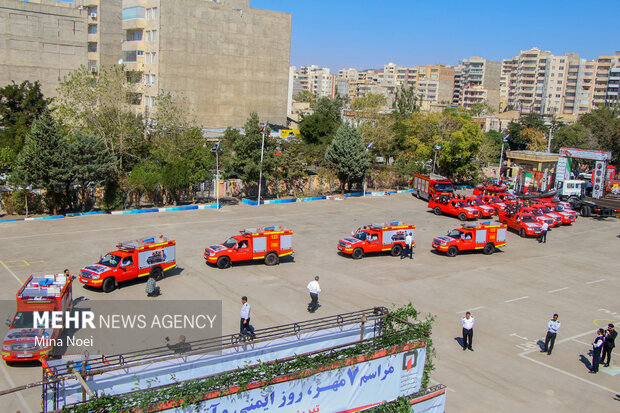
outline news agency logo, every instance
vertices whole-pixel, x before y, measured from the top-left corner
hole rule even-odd
[[[145,329],[149,328],[168,329],[213,329],[218,315],[212,314],[165,314],[161,315],[153,314],[101,314],[97,317],[93,311],[77,311],[73,312],[63,311],[34,311],[33,328],[58,329],[64,328],[77,330],[86,328],[97,329],[126,329],[130,328]]]

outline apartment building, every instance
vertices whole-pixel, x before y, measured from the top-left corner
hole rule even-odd
[[[335,75],[331,74],[329,68],[321,68],[316,65],[309,66],[303,66],[298,70],[293,67],[294,71],[293,90],[293,96],[294,96],[303,91],[308,91],[318,97],[327,97],[331,98],[335,97],[337,84]]]
[[[0,0],[0,85],[3,86],[13,81],[18,84],[26,80],[33,82],[40,81],[42,92],[47,97],[55,97],[58,84],[58,80],[80,66],[88,64],[87,49],[87,10],[74,8],[71,3],[43,0],[26,2],[19,0]]]
[[[606,93],[606,98],[605,103],[610,104],[616,104],[620,103],[620,64],[611,68],[609,74]]]
[[[122,27],[126,34],[126,40],[122,45],[123,61],[128,71],[143,83],[137,90],[135,102],[137,109],[148,113],[153,110],[154,100],[160,91],[167,91],[187,99],[197,119],[201,124],[213,128],[242,125],[250,112],[257,112],[260,118],[281,124],[285,124],[288,98],[291,22],[291,14],[253,8],[249,7],[249,0],[179,0],[172,2],[156,0],[123,0]]]
[[[456,67],[457,74],[452,99],[452,103],[461,105],[467,108],[476,103],[485,102],[494,110],[498,111],[500,107],[500,92],[502,63],[474,56],[464,60]]]

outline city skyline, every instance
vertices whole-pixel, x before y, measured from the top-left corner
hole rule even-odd
[[[335,74],[339,69],[354,68],[361,70],[381,68],[390,61],[402,66],[434,64],[456,65],[461,60],[474,55],[497,61],[518,55],[520,51],[536,47],[556,55],[575,53],[588,60],[620,50],[618,42],[615,18],[620,12],[620,0],[605,0],[596,3],[596,7],[584,8],[583,2],[567,1],[560,4],[528,0],[517,3],[498,3],[485,0],[474,5],[449,0],[441,10],[433,7],[433,3],[420,3],[401,0],[385,2],[379,7],[376,2],[342,0],[332,3],[322,0],[310,2],[293,2],[285,0],[250,0],[251,7],[292,13],[291,65],[296,67],[314,65],[330,68]],[[407,20],[406,16],[417,16]],[[508,19],[512,24],[504,24]]]

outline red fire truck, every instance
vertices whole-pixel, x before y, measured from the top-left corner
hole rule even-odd
[[[340,252],[351,255],[353,259],[361,259],[366,253],[375,252],[390,251],[392,256],[400,256],[405,246],[405,239],[407,234],[411,233],[413,239],[415,234],[415,225],[409,225],[403,222],[395,221],[386,223],[372,224],[360,228],[356,231],[352,232],[352,236],[339,240],[337,248]],[[413,242],[412,247],[416,244]]]
[[[145,276],[151,275],[157,280],[162,279],[165,271],[176,267],[175,254],[176,241],[168,239],[162,235],[158,237],[149,237],[130,241],[120,242],[117,246],[117,250],[106,254],[98,263],[84,267],[80,270],[79,279],[81,283],[94,287],[101,287],[104,292],[108,293],[114,290],[120,282]]]
[[[494,208],[490,206],[485,204],[480,198],[473,196],[464,198],[464,202],[466,205],[476,209],[481,213],[481,217],[485,218],[492,217],[495,213]]]
[[[546,222],[550,227],[556,226],[555,219],[546,216],[537,208],[525,207],[520,210],[521,213],[528,214],[533,216],[535,221],[541,225]]]
[[[41,328],[34,325],[35,320],[34,312],[47,313],[52,311],[67,312],[71,311],[72,305],[72,283],[73,277],[61,274],[30,276],[18,291],[16,295],[16,314],[7,321],[9,329],[4,338],[2,348],[2,358],[8,362],[13,361],[37,360],[47,357],[52,350],[56,341],[61,335],[63,328]]]
[[[457,216],[461,221],[465,221],[469,219],[478,219],[481,215],[479,210],[473,207],[466,205],[463,199],[457,198],[453,198],[451,199],[445,196],[441,195],[430,200],[428,204],[428,207],[433,210],[436,215],[447,214]]]
[[[518,232],[521,237],[532,236],[537,236],[541,234],[542,230],[541,225],[537,222],[533,216],[529,214],[500,211],[498,218],[499,221],[510,228]]]
[[[446,178],[442,176],[434,174],[427,175],[419,174],[415,174],[412,182],[413,194],[417,197],[425,200],[429,200],[438,195],[447,195],[452,196],[454,193],[454,189],[452,183]]]
[[[204,257],[207,263],[216,264],[218,268],[223,269],[229,267],[232,262],[247,261],[263,259],[266,265],[271,266],[279,263],[279,258],[293,254],[292,241],[293,230],[289,229],[285,229],[280,226],[271,226],[255,229],[245,229],[240,231],[240,235],[236,235],[231,237],[222,244],[214,245],[205,248]]]
[[[460,228],[455,229],[451,231],[445,236],[433,238],[432,247],[439,251],[445,252],[448,256],[452,257],[456,256],[459,252],[469,250],[482,250],[484,254],[489,255],[493,253],[497,247],[506,246],[506,238],[507,226],[502,224],[492,224],[488,222],[480,223],[466,223]]]

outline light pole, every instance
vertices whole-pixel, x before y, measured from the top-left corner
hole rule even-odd
[[[437,155],[440,150],[441,150],[442,146],[439,144],[434,146],[435,153],[434,158],[432,171],[433,175],[435,172],[435,168]]]
[[[509,133],[503,137],[502,140],[502,144],[500,157],[499,164],[499,169],[498,173],[500,180],[501,178],[501,168],[503,163],[503,159],[504,147],[505,143],[507,142],[510,135]]]
[[[215,152],[216,156],[216,176],[215,180],[216,192],[216,208],[219,209],[219,155],[219,149],[220,141],[219,141],[211,148],[211,152]]]
[[[264,147],[265,133],[268,126],[268,120],[263,127],[262,130],[262,135],[261,154],[259,172],[259,176],[258,197],[258,202],[257,206],[260,206],[261,196],[262,173],[262,169],[263,157]]]
[[[367,184],[366,179],[366,172],[364,173],[363,184],[363,195],[365,198],[366,194],[366,188]],[[366,147],[366,152],[368,153],[370,148],[374,145],[374,142],[370,142]]]

